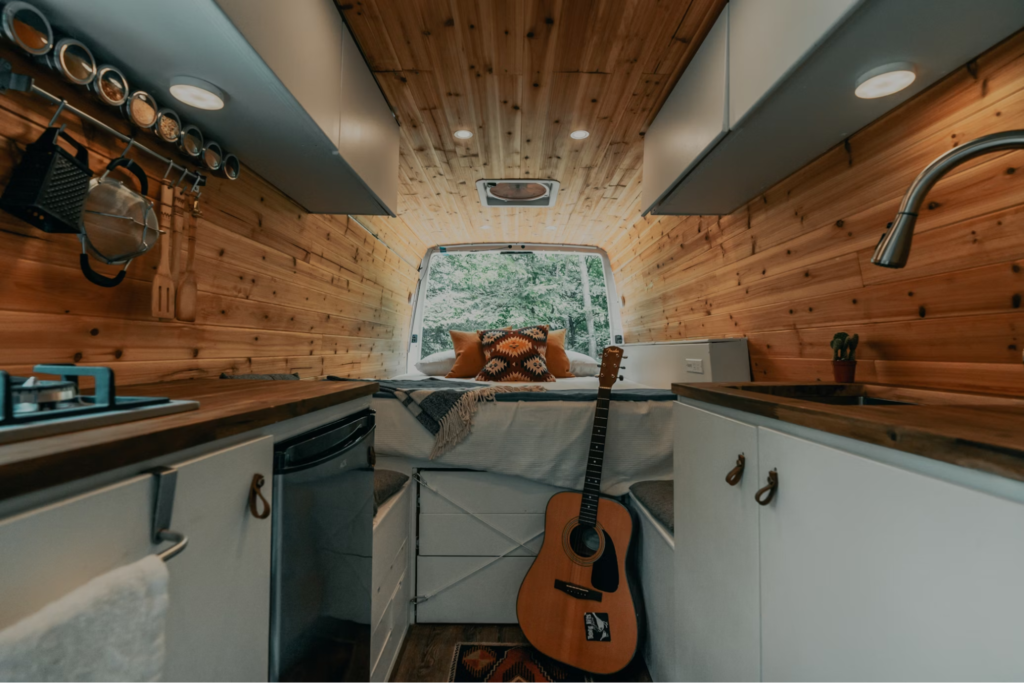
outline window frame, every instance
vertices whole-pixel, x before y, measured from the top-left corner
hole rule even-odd
[[[621,318],[621,301],[618,295],[609,258],[603,249],[596,247],[557,244],[505,243],[480,243],[472,244],[434,246],[428,250],[421,261],[413,306],[410,330],[408,335],[407,360],[407,373],[416,373],[415,364],[421,360],[423,319],[425,314],[426,295],[427,289],[425,285],[429,277],[431,261],[435,255],[465,252],[494,253],[513,251],[530,252],[548,252],[600,256],[602,263],[609,310],[609,335],[608,344],[616,343],[615,338],[623,336]]]

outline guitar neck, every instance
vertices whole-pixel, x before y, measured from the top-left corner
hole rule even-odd
[[[593,527],[597,522],[597,515],[606,440],[608,416],[610,406],[611,388],[600,387],[598,394],[590,447],[588,455],[586,472],[579,519],[579,525]]]

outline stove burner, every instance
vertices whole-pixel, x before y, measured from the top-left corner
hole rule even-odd
[[[26,423],[110,412],[169,403],[168,398],[116,397],[113,369],[102,367],[83,367],[72,365],[36,365],[32,371],[37,373],[60,376],[60,380],[42,380],[35,377],[13,377],[0,369],[0,427]],[[94,395],[83,395],[79,389],[79,378],[84,376],[93,377],[95,381]]]
[[[74,407],[81,404],[78,399],[78,387],[76,382],[70,381],[41,380],[35,377],[24,378],[20,377],[11,377],[11,395],[12,409],[15,414]]]

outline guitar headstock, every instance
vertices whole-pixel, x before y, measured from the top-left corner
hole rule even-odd
[[[610,346],[604,349],[599,375],[599,384],[601,388],[610,389],[618,379],[618,375],[623,354],[623,350],[619,347],[614,346]]]

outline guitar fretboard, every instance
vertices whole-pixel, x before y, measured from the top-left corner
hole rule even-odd
[[[608,416],[610,405],[611,388],[601,387],[598,392],[591,442],[587,460],[587,464],[579,520],[579,525],[592,527],[596,525],[604,455],[606,439]]]

